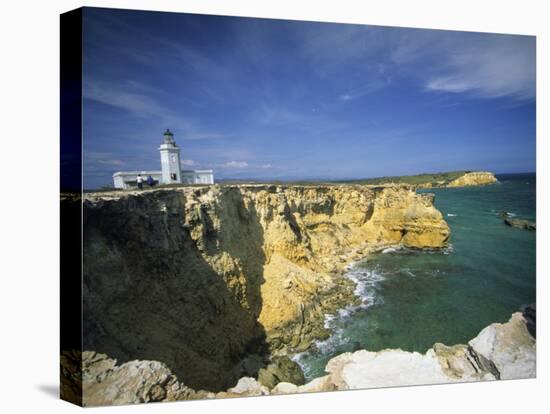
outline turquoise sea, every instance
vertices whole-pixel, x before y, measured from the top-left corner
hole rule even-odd
[[[481,329],[493,322],[504,322],[523,304],[535,302],[536,292],[536,233],[506,226],[498,213],[504,212],[536,222],[536,174],[509,174],[497,176],[499,183],[490,186],[423,190],[435,194],[435,205],[443,214],[451,229],[450,247],[443,251],[433,252],[404,249],[389,249],[369,256],[367,260],[354,264],[347,275],[357,283],[356,293],[363,299],[363,306],[345,308],[333,315],[327,315],[325,324],[333,334],[328,340],[317,342],[314,348],[293,358],[303,367],[307,380],[323,375],[326,362],[335,355],[358,349],[376,351],[387,348],[400,348],[404,350],[424,352],[436,342],[442,342],[449,345],[466,342],[477,335]]]

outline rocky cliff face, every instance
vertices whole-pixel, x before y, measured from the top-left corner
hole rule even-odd
[[[436,248],[446,246],[450,230],[429,195],[419,195],[406,186],[258,186],[218,186],[149,191],[138,193],[89,193],[84,199],[84,348],[116,358],[123,363],[130,360],[163,361],[186,386],[213,391],[228,389],[242,376],[254,376],[269,362],[268,356],[289,349],[305,349],[315,337],[323,336],[323,315],[353,299],[351,282],[340,274],[347,263],[371,250],[390,245]]]
[[[155,361],[134,361],[121,364],[105,355],[89,352],[82,354],[82,373],[72,377],[83,381],[83,404],[89,406],[205,398],[219,398],[312,392],[458,382],[507,379],[534,378],[536,374],[536,342],[529,329],[529,318],[534,316],[534,308],[530,308],[526,316],[516,312],[506,324],[495,323],[482,330],[478,336],[465,345],[448,346],[438,343],[424,354],[389,349],[377,352],[363,350],[339,355],[328,362],[325,369],[327,375],[313,380],[306,384],[299,385],[288,382],[279,382],[268,387],[251,377],[241,377],[236,385],[223,392],[216,393],[193,390],[179,381],[166,365]],[[78,357],[69,353],[61,360],[67,362],[72,358],[79,362]]]
[[[473,186],[491,184],[495,183],[498,181],[493,173],[487,172],[469,172],[445,185],[448,187],[454,187]]]
[[[83,385],[81,402],[83,406],[96,406],[130,404],[150,402],[185,400],[212,398],[213,394],[203,391],[196,391],[179,382],[178,379],[164,363],[157,361],[145,361],[141,360],[131,361],[119,364],[116,359],[112,359],[104,354],[99,354],[91,351],[87,351],[80,354],[67,352],[62,355],[62,369],[71,369],[76,366],[80,366],[81,370],[73,378],[77,377],[81,379]],[[68,380],[67,384],[72,384]]]

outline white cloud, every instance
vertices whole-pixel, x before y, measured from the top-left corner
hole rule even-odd
[[[248,163],[245,161],[231,161],[221,165],[221,167],[230,168],[244,168],[248,167]]]
[[[158,100],[150,96],[153,93],[149,87],[134,81],[127,81],[122,84],[118,84],[114,87],[104,82],[100,82],[96,80],[85,80],[83,91],[85,98],[125,110],[135,116],[149,119],[161,128],[168,128],[180,132],[182,138],[195,140],[223,138],[223,135],[215,132],[203,130],[197,120],[182,115],[167,107]]]
[[[121,160],[114,159],[111,159],[107,160],[98,160],[97,163],[106,165],[115,166],[120,166],[125,165],[125,162]]]
[[[415,31],[413,36],[409,31],[404,31],[401,38],[396,38],[394,49],[391,56],[393,62],[404,70],[409,70],[419,76],[426,90],[454,93],[467,93],[480,98],[512,97],[516,99],[533,99],[536,94],[536,83],[535,38],[530,36],[507,35],[429,31]]]
[[[84,86],[84,97],[105,104],[117,107],[126,110],[139,116],[158,115],[163,112],[163,108],[155,101],[141,94],[125,91],[121,91],[106,87],[95,82],[86,82]]]
[[[195,166],[196,164],[196,162],[192,160],[188,159],[183,159],[185,160],[181,160],[181,162],[180,162],[182,166]]]
[[[509,39],[496,38],[477,49],[473,49],[459,52],[450,57],[448,67],[441,72],[444,74],[431,77],[426,83],[426,89],[430,90],[456,93],[465,92],[470,92],[480,97],[489,98],[508,96],[520,99],[530,99],[536,96],[536,75],[534,42],[529,38],[525,38]]]
[[[113,154],[105,152],[97,152],[91,151],[85,153],[85,160],[84,158],[85,163],[91,166],[98,166],[103,165],[110,166],[114,166],[118,167],[126,164],[125,162],[119,159],[113,158]]]
[[[445,77],[441,77],[435,78],[428,80],[426,85],[426,89],[431,90],[436,90],[449,92],[453,92],[457,93],[466,91],[474,86],[465,79],[460,79],[456,77],[447,76]]]
[[[383,79],[379,78],[375,79],[364,84],[339,96],[340,101],[347,101],[357,99],[369,94],[377,91],[383,88],[391,83],[391,77],[387,77]]]
[[[214,166],[219,168],[226,169],[231,169],[235,170],[240,169],[269,169],[274,168],[272,164],[268,163],[262,164],[254,164],[256,163],[251,164],[246,161],[239,161],[234,160],[219,164],[214,164]]]

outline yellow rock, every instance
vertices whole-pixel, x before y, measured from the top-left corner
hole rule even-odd
[[[447,184],[447,187],[454,187],[473,186],[491,184],[495,183],[498,181],[493,173],[487,172],[469,172]]]
[[[236,185],[161,189],[139,193],[127,192],[86,194],[86,206],[91,203],[101,210],[101,200],[121,200],[120,213],[146,205],[145,213],[154,223],[136,229],[136,236],[146,240],[152,235],[141,230],[151,228],[154,236],[168,245],[174,240],[190,238],[196,253],[223,281],[230,297],[249,315],[261,324],[272,351],[288,348],[305,349],[315,339],[326,334],[323,325],[323,315],[355,300],[352,281],[342,276],[347,264],[366,256],[368,252],[388,246],[400,245],[417,248],[438,248],[446,246],[450,233],[449,227],[433,204],[433,196],[416,194],[412,186],[388,184],[375,186],[361,185]],[[217,313],[222,315],[230,309],[220,294],[213,291],[208,294]],[[177,268],[180,273],[191,272],[196,262],[190,254],[185,268]],[[193,273],[181,278],[194,283],[197,275]],[[196,314],[192,322],[201,316]]]

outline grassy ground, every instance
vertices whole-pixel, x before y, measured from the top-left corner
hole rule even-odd
[[[277,180],[265,181],[241,180],[225,180],[218,183],[223,185],[238,184],[252,184],[250,183],[267,184],[296,185],[327,184],[362,184],[373,185],[393,183],[416,185],[429,183],[436,184],[445,184],[469,172],[465,170],[459,171],[436,173],[431,173],[407,176],[391,176],[371,178],[346,180],[306,180],[284,181]]]
[[[436,184],[445,184],[469,172],[470,171],[452,171],[454,172],[422,174],[409,176],[396,176],[372,178],[367,179],[349,180],[335,181],[341,183],[368,184],[399,183],[417,185],[429,183]]]

